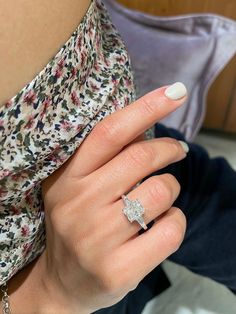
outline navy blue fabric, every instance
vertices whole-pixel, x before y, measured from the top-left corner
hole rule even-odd
[[[174,205],[182,209],[186,216],[187,220],[187,229],[184,241],[178,251],[168,258],[177,263],[185,266],[190,270],[196,273],[210,278],[223,284],[236,294],[236,173],[225,159],[221,157],[214,158],[210,158],[205,149],[196,144],[188,143],[190,148],[188,155],[184,160],[173,164],[144,178],[144,182],[148,177],[168,172],[175,176],[181,185],[181,191],[179,196]],[[169,286],[168,281],[163,272],[161,266],[158,266],[141,281],[136,289],[130,292],[118,303],[109,308],[104,309],[94,312],[101,314],[136,314],[141,313],[147,302]],[[178,131],[174,129],[168,128],[160,124],[155,124],[155,137],[172,137],[181,140],[185,140],[182,134]],[[148,223],[148,227],[151,227],[152,223]],[[140,233],[145,232],[145,230],[141,230]]]

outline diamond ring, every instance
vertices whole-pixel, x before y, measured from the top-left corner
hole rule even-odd
[[[122,210],[130,222],[136,221],[140,224],[142,228],[146,230],[147,228],[142,216],[144,214],[145,210],[144,208],[138,199],[134,200],[130,200],[126,195],[122,195],[122,199],[125,205],[125,206]]]

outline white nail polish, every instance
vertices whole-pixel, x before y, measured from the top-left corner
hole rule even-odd
[[[189,152],[189,147],[187,143],[183,141],[179,140],[179,144],[180,143],[182,147],[186,154],[187,153]]]
[[[173,100],[177,100],[187,95],[187,90],[184,84],[180,82],[177,82],[171,85],[166,89],[164,93],[166,97],[167,97]]]

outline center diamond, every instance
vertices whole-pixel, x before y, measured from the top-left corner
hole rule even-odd
[[[132,222],[136,220],[140,217],[141,217],[144,212],[144,209],[141,203],[137,200],[133,200],[125,199],[125,203],[126,205],[123,209],[123,213],[126,214],[127,217],[130,222]]]

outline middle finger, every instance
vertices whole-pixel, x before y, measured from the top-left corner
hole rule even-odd
[[[182,159],[186,156],[187,150],[185,146],[183,146],[183,142],[170,138],[157,138],[130,145],[116,156],[109,162],[89,175],[82,179],[84,186],[90,186],[89,192],[93,197],[90,202],[99,206],[106,205],[114,202],[120,198],[122,194],[126,193],[128,191],[143,178],[157,170],[163,168],[171,163],[176,162]]]

